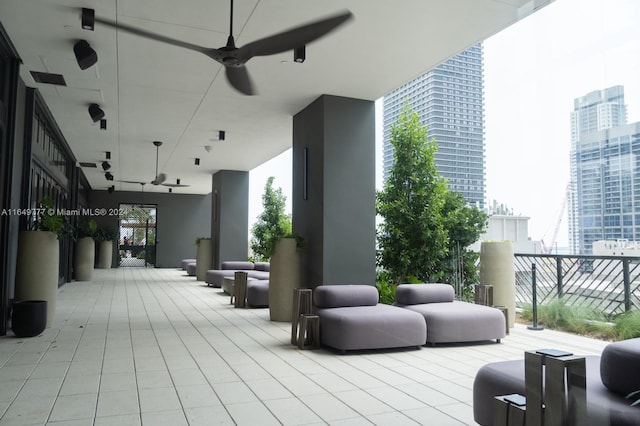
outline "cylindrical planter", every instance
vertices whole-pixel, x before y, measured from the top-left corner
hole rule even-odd
[[[198,242],[196,256],[196,277],[197,281],[204,281],[205,279],[206,271],[212,269],[213,245],[211,239],[200,239]]]
[[[494,241],[490,242],[482,242],[480,254],[480,284],[489,285],[493,285],[493,298],[495,306],[505,306],[508,310],[508,327],[513,327],[515,320],[515,270],[513,245],[511,241]]]
[[[300,254],[297,248],[297,242],[295,238],[284,238],[276,241],[274,253],[270,260],[269,287],[269,303],[270,319],[273,321],[290,322],[292,314],[293,290],[301,286],[301,281]]]
[[[98,268],[105,269],[110,269],[112,265],[113,248],[112,241],[102,241],[99,245],[98,264]]]
[[[95,259],[95,243],[92,237],[83,237],[78,239],[76,243],[75,260],[75,278],[79,281],[91,281],[93,274]]]
[[[16,301],[37,300],[43,300],[47,302],[47,317],[46,326],[50,328],[54,319],[58,289],[59,273],[59,241],[56,234],[46,231],[22,231],[19,237],[16,276],[15,297]]]
[[[14,302],[12,306],[12,329],[16,337],[32,337],[40,334],[46,328],[47,322],[47,301],[43,300],[26,300],[22,301]]]

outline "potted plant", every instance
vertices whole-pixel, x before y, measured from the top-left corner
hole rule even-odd
[[[76,229],[76,236],[75,267],[75,278],[79,281],[90,281],[92,278],[95,260],[95,243],[94,239],[97,229],[97,225],[95,219],[89,219],[79,218]]]
[[[212,241],[210,237],[198,237],[196,240],[197,251],[196,252],[196,279],[199,281],[204,281],[205,279],[206,271],[212,269],[212,265],[213,249]]]
[[[98,263],[97,267],[103,269],[110,269],[112,265],[113,253],[113,241],[117,240],[118,236],[118,232],[116,228],[112,227],[102,227],[97,230],[95,238],[99,243],[98,258]]]
[[[300,251],[302,248],[302,237],[289,233],[283,237],[275,240],[273,253],[270,259],[269,288],[269,301],[270,319],[273,321],[291,321],[292,314],[293,290],[301,286],[301,260]]]
[[[16,270],[16,278],[14,312],[22,311],[22,306],[15,306],[24,302],[25,306],[30,305],[33,309],[46,310],[46,322],[42,328],[51,326],[54,318],[59,279],[59,238],[63,235],[65,228],[65,221],[63,215],[58,215],[51,198],[44,198],[34,210],[35,216],[30,230],[21,231],[19,237]],[[16,321],[35,319],[42,316],[35,313],[28,313],[17,317]],[[12,324],[12,327],[35,329],[40,328],[34,325]],[[46,303],[30,303],[35,301],[43,301]]]

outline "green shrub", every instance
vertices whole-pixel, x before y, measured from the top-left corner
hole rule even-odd
[[[640,337],[640,311],[636,310],[617,315],[614,319],[614,328],[616,336],[619,340],[623,340]]]

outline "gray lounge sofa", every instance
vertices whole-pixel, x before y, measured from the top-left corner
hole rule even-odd
[[[247,261],[223,261],[220,270],[208,270],[205,274],[205,281],[208,286],[212,286],[216,288],[221,288],[225,277],[232,277],[238,271],[247,272],[248,277],[260,280],[268,280],[270,267],[269,263],[265,262],[257,262],[255,263]]]
[[[193,259],[190,258],[186,259],[182,259],[181,262],[181,268],[184,270],[186,270],[189,263],[196,263],[196,259]]]
[[[419,348],[426,343],[426,325],[423,317],[419,314],[406,309],[388,305],[378,304],[378,291],[374,286],[366,285],[323,285],[316,288],[313,293],[314,312],[319,316],[320,334],[320,343],[339,350],[344,353],[348,350],[378,349],[404,347],[415,347]]]
[[[269,299],[268,295],[269,291],[269,280],[251,280],[247,282],[247,291],[246,295],[247,305],[254,308],[269,307]]]
[[[396,290],[396,305],[420,314],[426,322],[426,340],[428,344],[460,342],[471,342],[495,339],[498,343],[506,334],[505,318],[503,313],[496,308],[464,302],[454,300],[455,296],[453,287],[448,284],[432,283],[430,284],[400,284]]]
[[[586,356],[586,392],[588,425],[599,426],[603,425],[632,426],[640,426],[640,406],[631,407],[631,400],[625,398],[629,393],[640,389],[640,338],[612,343],[607,345],[600,356]],[[476,375],[473,387],[473,403],[474,421],[483,426],[494,425],[494,396],[517,393],[525,396],[524,360],[516,360],[490,363],[482,367]]]

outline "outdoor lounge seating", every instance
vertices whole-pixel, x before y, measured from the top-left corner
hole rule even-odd
[[[247,305],[254,308],[263,307],[269,307],[269,280],[251,280],[247,282],[247,290],[246,295]]]
[[[249,278],[253,278],[259,280],[268,280],[270,265],[266,262],[257,262],[255,263],[247,261],[226,261],[221,263],[221,270],[208,270],[205,275],[205,281],[207,285],[217,288],[223,287],[224,277],[233,277],[236,271],[247,272]]]
[[[194,260],[193,262],[187,263],[185,269],[189,277],[190,276],[196,276],[197,266],[196,262]]]
[[[196,261],[196,259],[192,259],[190,258],[188,259],[182,259],[181,262],[181,268],[184,270],[186,270],[189,263],[195,263]]]
[[[630,407],[632,401],[624,397],[631,392],[640,389],[640,338],[612,343],[607,345],[600,356],[586,356],[586,404],[588,425],[617,425],[621,426],[640,425],[640,407]],[[484,366],[479,370],[475,378],[473,388],[473,404],[474,420],[482,426],[494,425],[495,408],[494,397],[516,393],[526,396],[524,359],[491,363]]]
[[[350,350],[376,349],[405,347],[415,347],[419,348],[426,343],[426,325],[422,316],[412,311],[389,305],[378,304],[378,291],[374,286],[364,285],[322,285],[315,289],[313,295],[313,305],[314,313],[318,315],[320,320],[320,343],[344,352]]]
[[[506,333],[505,318],[503,313],[496,308],[453,300],[455,296],[453,287],[448,284],[402,284],[396,288],[396,305],[420,314],[426,322],[426,340],[428,344],[459,342],[469,342],[495,339],[499,343],[501,338],[505,337]]]

